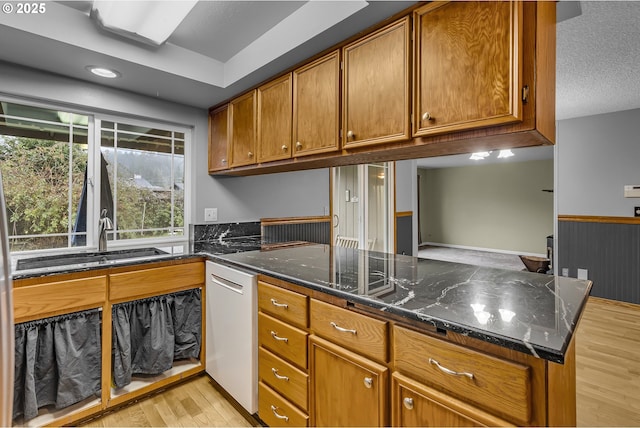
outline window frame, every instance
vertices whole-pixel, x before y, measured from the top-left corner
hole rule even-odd
[[[184,134],[184,214],[183,235],[145,238],[108,240],[108,249],[118,249],[148,246],[157,246],[170,247],[174,245],[186,245],[189,240],[189,229],[191,221],[192,189],[192,176],[189,172],[192,167],[193,126],[174,123],[158,119],[132,117],[125,114],[121,116],[109,113],[105,113],[88,108],[32,100],[1,94],[0,101],[15,104],[19,104],[31,107],[67,112],[88,117],[87,132],[87,172],[87,190],[86,245],[82,246],[47,248],[23,251],[12,251],[12,255],[22,256],[29,255],[41,255],[49,253],[68,253],[72,252],[98,250],[98,222],[100,213],[97,212],[100,185],[101,122],[105,121],[136,126],[146,127],[152,129],[162,129]]]

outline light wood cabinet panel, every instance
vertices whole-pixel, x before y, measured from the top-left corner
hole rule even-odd
[[[414,136],[457,131],[508,123],[522,120],[522,79],[523,49],[522,24],[523,16],[522,3],[510,1],[496,2],[479,1],[475,2],[453,2],[432,2],[414,11],[414,107],[413,111]]]
[[[461,427],[484,426],[511,426],[508,422],[495,417],[472,406],[438,391],[423,385],[397,373],[392,374],[392,397],[391,402],[392,426],[401,427]]]
[[[260,311],[267,313],[296,326],[302,328],[307,328],[308,322],[308,300],[307,296],[260,281],[258,283],[258,307]]]
[[[258,413],[261,419],[270,427],[299,427],[308,426],[309,419],[307,415],[296,408],[292,404],[263,383],[261,381],[258,386],[259,402],[259,406]]]
[[[307,340],[308,334],[304,331],[289,325],[270,316],[260,312],[258,314],[258,339],[259,345],[271,351],[281,357],[303,369],[307,369]]]
[[[227,169],[229,166],[229,112],[228,104],[211,112],[209,116],[209,131],[208,172],[213,172]]]
[[[184,289],[193,288],[204,283],[204,262],[199,262],[154,268],[109,275],[109,299],[113,303],[143,298],[150,296],[164,294]]]
[[[292,118],[292,78],[291,73],[261,86],[257,90],[257,162],[265,162],[290,158],[292,153],[291,140]]]
[[[458,345],[398,326],[393,328],[394,365],[395,369],[427,384],[434,385],[459,398],[463,399],[522,424],[526,425],[531,421],[532,401],[532,389],[531,370],[529,366],[505,360],[472,350]]]
[[[229,135],[231,151],[231,159],[230,166],[233,167],[255,164],[256,160],[255,152],[256,150],[256,89],[231,101],[229,105],[230,124],[230,131]]]
[[[28,286],[14,286],[13,294],[14,322],[18,323],[65,313],[73,312],[102,306],[107,298],[106,292],[107,276],[99,276],[90,278],[53,282]]]
[[[310,327],[313,332],[340,345],[380,362],[386,362],[388,353],[387,322],[379,320],[332,305],[316,300],[311,298],[310,311]]]
[[[259,379],[306,412],[308,408],[308,388],[309,378],[307,374],[300,370],[263,348],[259,348],[259,354],[258,358],[259,368]]]
[[[343,113],[342,144],[343,148],[407,140],[410,136],[410,118],[409,114],[410,98],[410,17],[406,17],[374,33],[343,48]]]
[[[313,335],[309,341],[311,375],[310,420],[312,426],[388,426],[388,369],[383,366]]]
[[[293,72],[293,84],[294,88],[293,101],[293,130],[294,156],[299,156],[338,150],[339,146],[339,122],[340,100],[339,92],[340,64],[340,51],[335,51],[298,69]]]

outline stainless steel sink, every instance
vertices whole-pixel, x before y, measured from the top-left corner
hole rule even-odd
[[[27,258],[17,260],[16,270],[23,270],[47,268],[60,266],[93,263],[107,263],[120,260],[158,256],[169,254],[157,248],[150,247],[146,248],[129,249],[99,252],[87,252],[69,253],[57,255]]]

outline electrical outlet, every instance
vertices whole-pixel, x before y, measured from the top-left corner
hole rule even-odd
[[[569,276],[569,269],[567,268],[562,268],[562,276],[567,277]]]
[[[577,277],[578,279],[587,280],[588,278],[588,270],[586,269],[578,268],[577,271]]]
[[[218,217],[218,215],[217,208],[205,208],[204,213],[204,221],[209,222],[217,221]]]

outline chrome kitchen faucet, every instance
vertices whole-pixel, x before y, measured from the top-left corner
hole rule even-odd
[[[99,220],[98,229],[99,233],[98,250],[101,251],[107,251],[107,236],[106,234],[107,230],[113,230],[113,224],[111,220],[107,215],[107,209],[105,208],[101,210],[101,215]]]

